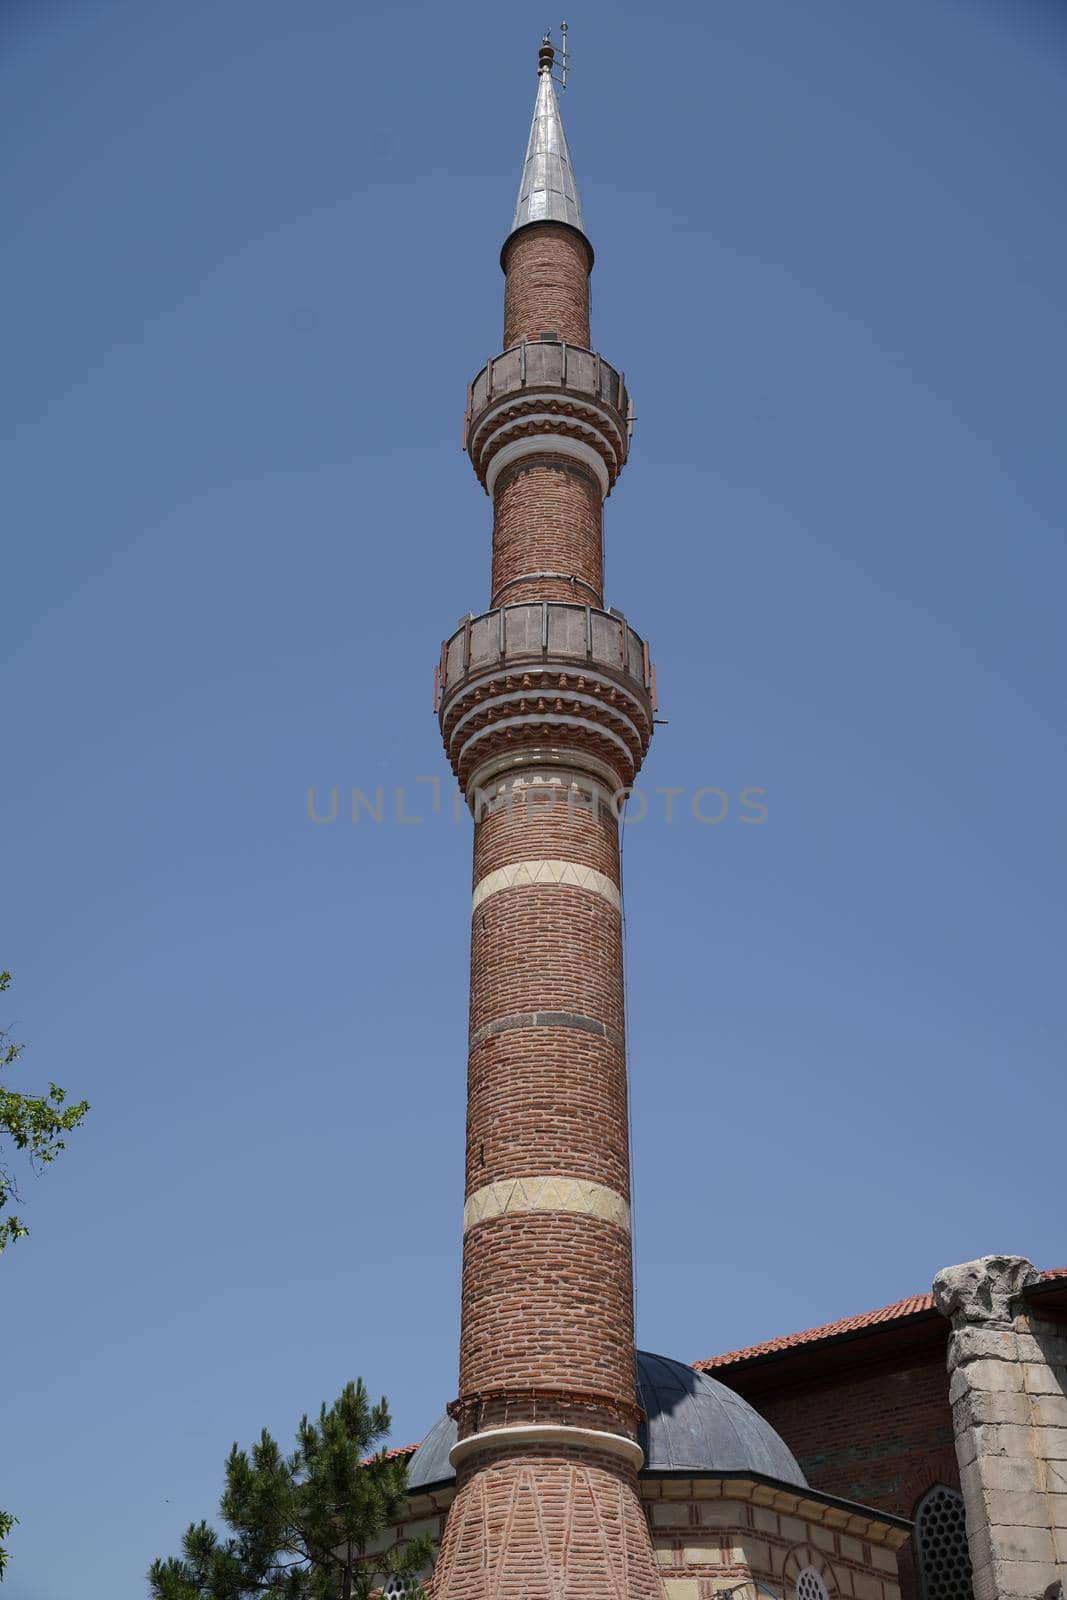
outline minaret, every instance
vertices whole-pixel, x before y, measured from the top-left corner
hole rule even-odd
[[[653,733],[654,683],[647,646],[618,611],[603,608],[602,506],[626,460],[632,413],[622,373],[590,349],[589,274],[593,264],[553,83],[553,49],[546,36],[540,51],[537,101],[513,224],[501,254],[505,277],[504,350],[479,371],[468,392],[463,442],[493,508],[491,609],[467,619],[442,646],[436,696],[446,751],[475,818],[460,1395],[455,1402],[457,1486],[433,1584],[434,1600],[658,1600],[663,1594],[637,1489],[639,1409],[636,1398],[618,813]]]

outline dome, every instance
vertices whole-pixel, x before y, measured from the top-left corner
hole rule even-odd
[[[693,1472],[754,1473],[803,1488],[807,1483],[793,1455],[772,1427],[744,1400],[721,1383],[675,1360],[637,1351],[637,1397],[648,1419],[637,1435],[646,1457],[645,1472]],[[446,1414],[437,1422],[415,1452],[409,1464],[408,1484],[411,1491],[454,1478],[448,1456],[457,1438],[456,1423]]]

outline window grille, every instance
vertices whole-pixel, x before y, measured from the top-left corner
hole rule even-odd
[[[795,1588],[796,1600],[828,1600],[828,1595],[826,1587],[820,1575],[811,1567],[807,1567],[800,1572],[796,1581]]]
[[[972,1572],[967,1543],[963,1501],[960,1494],[943,1485],[937,1485],[924,1496],[917,1509],[915,1538],[922,1584],[923,1600],[973,1600]]]
[[[400,1597],[408,1595],[414,1589],[414,1583],[412,1579],[393,1575],[389,1578],[382,1591],[383,1600],[394,1600],[394,1597]]]

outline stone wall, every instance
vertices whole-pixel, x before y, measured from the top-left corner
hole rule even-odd
[[[948,1360],[956,1445],[977,1600],[1040,1600],[1067,1576],[1067,1332],[1035,1319],[1020,1297],[1025,1289],[1039,1281],[1039,1274],[1025,1257],[989,1256],[942,1271],[933,1283],[936,1304],[951,1323]]]

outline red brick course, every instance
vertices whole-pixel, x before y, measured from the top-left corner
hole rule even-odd
[[[509,806],[487,813],[477,824],[474,843],[473,885],[502,866],[532,859],[561,859],[589,866],[619,883],[619,826],[608,807],[586,803],[586,794],[574,794],[569,804],[566,790],[561,786],[530,786]],[[565,782],[568,774],[559,774]]]
[[[543,332],[555,332],[562,340],[588,348],[590,344],[589,278],[592,262],[589,246],[577,232],[563,225],[544,223],[523,228],[507,242],[503,255],[505,275],[505,310],[504,343],[506,349],[524,339],[536,340]]]
[[[538,1011],[567,1012],[599,1020],[621,1035],[624,1025],[624,1007],[620,913],[602,897],[579,888],[563,884],[501,891],[483,901],[474,914],[472,929],[470,1026],[473,1031],[501,1016]]]
[[[464,1237],[460,1395],[504,1385],[570,1387],[602,1393],[635,1404],[630,1234],[610,1222],[579,1214],[548,1212],[499,1217],[476,1224]]]
[[[548,452],[521,458],[501,472],[494,489],[493,559],[492,573],[493,605],[529,600],[560,600],[599,605],[603,604],[602,490],[592,468]],[[561,574],[553,578],[526,578],[537,573]],[[580,585],[567,581],[573,576],[583,581]]]
[[[621,1045],[575,1027],[522,1027],[487,1038],[471,1052],[468,1075],[467,1194],[510,1177],[563,1174],[596,1182],[629,1199],[629,1180],[625,1057]]]

